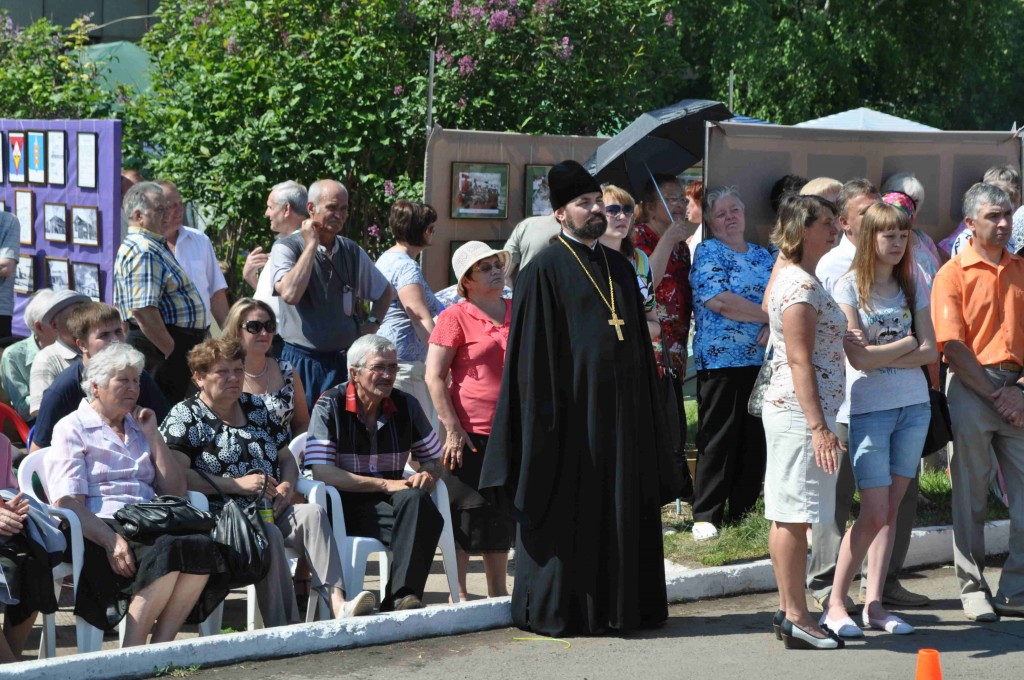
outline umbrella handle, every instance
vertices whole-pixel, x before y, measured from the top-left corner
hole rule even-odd
[[[652,184],[657,194],[665,209],[667,215],[671,218],[671,212],[658,184],[655,180],[654,176],[647,163],[645,161],[644,166],[650,178]]]

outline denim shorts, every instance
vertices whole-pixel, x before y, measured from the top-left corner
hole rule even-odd
[[[930,403],[925,402],[908,406],[854,415],[850,416],[849,432],[850,450],[856,482],[859,489],[891,486],[893,475],[909,478],[915,477],[930,423],[931,411]]]

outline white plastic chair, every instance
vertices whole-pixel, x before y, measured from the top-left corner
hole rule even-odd
[[[345,523],[343,506],[339,492],[333,486],[325,485],[327,504],[331,511],[331,518],[335,539],[341,553],[345,586],[348,593],[355,594],[363,589],[367,563],[373,554],[378,554],[380,578],[380,600],[384,598],[388,581],[391,552],[384,544],[375,538],[358,536],[348,536]],[[443,563],[453,604],[459,602],[459,589],[454,537],[447,488],[443,481],[439,479],[430,497],[442,516],[444,523],[438,544],[441,550]],[[292,452],[301,469],[301,456],[305,446],[306,435],[302,435],[292,443]],[[403,474],[407,478],[416,472],[407,464]],[[296,446],[301,438],[301,446]]]
[[[72,511],[47,504],[36,496],[32,483],[33,472],[37,474],[44,490],[48,493],[43,463],[43,457],[50,447],[46,447],[30,454],[21,461],[18,471],[19,488],[27,495],[42,503],[51,516],[65,520],[68,524],[71,541],[72,563],[63,563],[53,570],[55,595],[59,598],[65,576],[71,575],[74,592],[76,596],[84,558],[84,538],[79,517]],[[103,631],[93,626],[80,617],[76,617],[76,643],[79,654],[102,649]],[[53,658],[56,654],[55,614],[46,614],[44,618],[42,635],[40,643],[39,658]],[[200,636],[214,635],[220,632],[220,621],[212,615],[198,626]],[[205,497],[189,491],[189,499],[194,505],[205,504]],[[126,622],[123,618],[119,627],[120,640],[124,638]]]
[[[309,503],[328,509],[324,483],[303,478],[301,474],[295,485],[295,492],[305,497]],[[256,600],[256,586],[249,586],[246,590],[246,625],[250,632],[263,627],[263,618]],[[310,589],[309,594],[309,601],[306,605],[306,623],[316,621],[317,613],[323,622],[331,618],[331,608],[318,593]],[[306,434],[300,434],[288,445],[293,456],[301,456],[306,443]],[[284,552],[288,557],[288,565],[293,575],[302,555],[287,547]]]

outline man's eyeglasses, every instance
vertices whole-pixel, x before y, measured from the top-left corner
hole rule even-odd
[[[247,332],[253,335],[257,335],[264,330],[269,334],[273,335],[276,331],[276,322],[272,320],[262,321],[256,321],[254,320],[243,323],[242,326]]]
[[[369,372],[376,374],[383,374],[388,373],[393,374],[397,374],[399,370],[398,363],[394,364],[377,364],[365,367]]]
[[[620,212],[625,218],[631,216],[634,212],[634,206],[630,205],[619,205],[613,204],[607,205],[606,203],[604,210],[608,215],[615,217],[619,216]]]

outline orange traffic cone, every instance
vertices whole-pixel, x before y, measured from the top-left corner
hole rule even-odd
[[[918,655],[917,667],[915,680],[942,680],[942,674],[939,656],[939,651],[932,649],[920,649]]]

